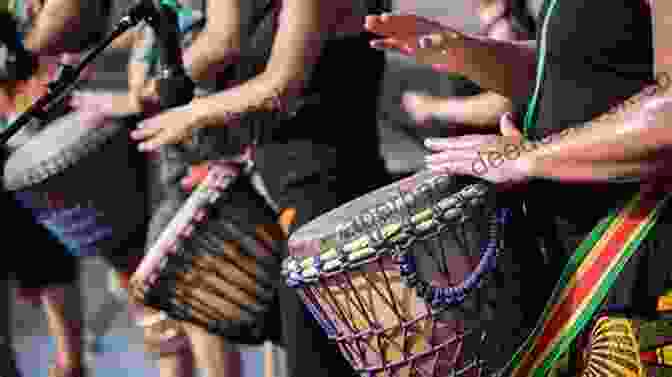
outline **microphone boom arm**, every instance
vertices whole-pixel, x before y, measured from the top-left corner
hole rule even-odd
[[[130,8],[107,37],[96,45],[76,66],[61,65],[55,79],[51,80],[48,84],[48,91],[34,102],[11,123],[7,127],[0,135],[0,143],[5,146],[7,141],[34,118],[45,119],[46,114],[54,103],[59,103],[70,93],[75,89],[81,73],[89,65],[120,35],[144,21],[155,30],[160,46],[163,68],[159,79],[165,81],[165,85],[158,85],[163,108],[178,106],[190,102],[193,97],[194,84],[185,73],[182,60],[178,27],[177,13],[172,7],[157,0],[141,0]]]

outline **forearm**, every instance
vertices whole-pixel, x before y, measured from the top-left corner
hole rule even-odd
[[[563,180],[581,180],[602,181],[625,178],[646,179],[654,175],[662,173],[665,163],[669,164],[672,153],[672,103],[669,89],[658,86],[655,90],[648,89],[637,95],[618,108],[579,127],[548,138],[545,143],[537,143],[537,147],[526,159],[533,176]]]
[[[499,120],[503,114],[512,111],[513,106],[510,100],[494,92],[485,92],[476,95],[463,97],[453,97],[444,99],[437,105],[438,109],[435,116],[441,119],[445,119],[455,123],[481,128],[493,129],[496,132]]]
[[[468,50],[465,56],[462,74],[478,84],[483,89],[492,91],[506,98],[515,98],[526,97],[530,95],[535,81],[536,65],[536,41],[503,41],[486,38],[469,38],[465,43]]]
[[[281,108],[281,98],[277,81],[273,80],[266,75],[259,75],[243,84],[206,97],[200,97],[193,100],[190,105],[197,123],[204,127],[232,126],[231,122],[239,119],[244,115],[252,111],[275,111]]]
[[[328,2],[313,0],[286,0],[283,4],[283,10],[279,17],[278,28],[269,60],[264,72],[240,85],[211,96],[201,98],[194,101],[194,108],[199,118],[207,118],[208,125],[226,125],[228,119],[251,110],[265,110],[282,111],[301,94],[317,60],[330,26]]]
[[[216,79],[217,75],[223,71],[239,57],[241,45],[241,7],[240,0],[219,0],[217,1],[209,1],[207,11],[208,16],[204,30],[200,32],[190,47],[184,51],[184,62],[189,71],[191,78],[197,82]]]
[[[419,62],[439,66],[442,70],[463,75],[475,82],[483,89],[495,92],[506,98],[526,97],[530,95],[535,81],[536,63],[536,41],[506,41],[455,32],[445,32],[427,35],[420,40],[420,47],[415,53]]]
[[[67,52],[72,53],[81,52],[93,34],[103,32],[107,26],[107,16],[110,10],[104,7],[104,3],[92,3],[82,0],[48,0],[44,4],[24,41],[25,47],[36,55],[56,55]],[[92,19],[97,20],[92,23]]]
[[[137,37],[140,32],[138,27],[130,29],[112,41],[108,47],[109,49],[116,50],[130,50],[133,46]]]
[[[240,42],[239,33],[232,33],[227,37],[215,37],[205,34],[201,34],[188,49],[184,50],[183,60],[191,78],[196,82],[203,82],[211,80],[216,80],[219,74],[232,64],[236,62],[240,52]]]

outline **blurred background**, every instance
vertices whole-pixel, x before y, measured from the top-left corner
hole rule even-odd
[[[388,168],[394,175],[401,176],[415,171],[422,165],[424,152],[421,146],[422,139],[427,136],[446,134],[446,127],[418,128],[400,106],[402,92],[409,90],[423,91],[437,96],[468,95],[477,93],[477,88],[469,82],[452,80],[416,64],[408,58],[394,54],[389,54],[381,101],[380,127],[382,138],[382,149]],[[95,333],[100,335],[95,348],[89,354],[92,376],[103,377],[141,376],[146,377],[158,377],[158,372],[144,356],[141,333],[132,327],[123,302],[115,298],[108,286],[107,267],[97,257],[82,260],[83,268],[82,290],[86,301],[87,326]],[[46,377],[48,364],[53,346],[49,338],[45,318],[41,309],[24,304],[15,304],[13,311],[13,324],[20,367],[26,377]],[[468,32],[479,31],[476,0],[393,0],[392,9],[421,15]],[[112,51],[101,56],[96,63],[96,78],[87,86],[96,91],[127,91],[126,65],[128,58],[128,51]],[[261,347],[249,347],[243,351],[243,376],[248,377],[265,377],[263,371],[263,351]],[[282,350],[276,350],[274,374],[278,377],[283,377]],[[115,0],[115,13],[111,19],[114,23],[119,19],[118,15],[128,6],[129,0]],[[200,10],[202,0],[191,0],[193,5]],[[531,5],[536,9],[540,0]]]

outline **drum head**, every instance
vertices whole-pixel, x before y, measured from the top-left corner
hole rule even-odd
[[[7,141],[6,148],[10,151],[14,151],[22,146],[28,142],[39,132],[41,128],[39,120],[35,120],[37,119],[31,121],[22,128],[14,135]]]
[[[349,202],[315,219],[296,230],[290,238],[289,243],[291,254],[296,257],[314,256],[332,247],[339,247],[363,235],[373,233],[376,229],[391,223],[402,221],[404,217],[412,216],[419,210],[430,207],[440,200],[457,192],[456,186],[466,186],[466,180],[462,180],[458,183],[454,177],[448,176],[436,176],[429,171],[423,171],[412,176],[379,189]]]
[[[91,116],[81,112],[73,112],[56,120],[33,135],[31,139],[14,151],[10,156],[4,168],[3,182],[6,189],[13,191],[20,190],[33,185],[38,184],[78,163],[81,159],[98,150],[115,136],[126,132],[128,122],[139,119],[137,115],[119,117],[101,122]]]

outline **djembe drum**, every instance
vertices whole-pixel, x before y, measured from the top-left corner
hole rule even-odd
[[[488,312],[488,303],[493,301],[494,278],[498,256],[502,248],[502,232],[509,216],[508,208],[498,208],[497,202],[488,185],[482,183],[464,184],[452,177],[432,175],[428,172],[421,172],[411,177],[368,194],[321,216],[296,230],[289,242],[290,257],[283,261],[282,273],[288,285],[296,288],[304,303],[360,376],[481,376],[491,372],[486,344],[488,332],[484,323],[494,315]]]
[[[106,254],[119,248],[146,224],[145,186],[142,175],[144,158],[129,141],[129,130],[140,118],[136,115],[121,116],[100,121],[100,117],[76,110],[45,125],[30,125],[10,139],[8,145],[13,149],[5,165],[3,178],[6,189],[16,192],[16,197],[36,213],[38,221],[44,225],[67,246],[72,253],[79,256]]]
[[[265,211],[271,208],[246,209],[227,206],[226,213],[220,213],[217,203],[218,196],[229,194],[226,190],[236,184],[245,184],[246,180],[237,178],[244,172],[245,165],[234,161],[213,161],[210,165],[208,175],[177,210],[166,208],[167,212],[172,214],[171,219],[157,238],[130,280],[130,295],[136,302],[161,311],[173,319],[186,321],[200,326],[210,332],[241,344],[260,344],[268,333],[265,324],[275,300],[274,284],[279,280],[280,259],[278,253],[278,241],[285,239],[278,224],[262,224],[251,230],[247,224],[235,222],[235,218],[244,218],[244,211]]]

